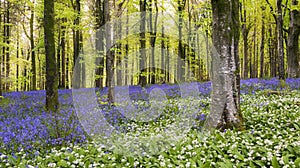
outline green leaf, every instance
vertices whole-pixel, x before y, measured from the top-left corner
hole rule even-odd
[[[288,164],[289,162],[289,155],[285,155],[284,157],[283,155],[283,160],[285,164]]]
[[[279,163],[276,157],[277,156],[273,156],[272,160],[272,164],[273,168],[280,168]]]
[[[263,162],[259,160],[258,161],[254,161],[256,164],[262,167],[265,166],[264,162]]]
[[[300,157],[297,157],[297,158],[294,163],[297,168],[300,168]]]
[[[16,160],[13,156],[9,155],[8,154],[8,159],[11,164],[16,165]]]
[[[300,130],[299,126],[295,123],[294,122],[294,126],[296,130]]]

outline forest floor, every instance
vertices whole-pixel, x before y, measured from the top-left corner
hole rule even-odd
[[[285,84],[281,83],[277,78],[267,80],[259,79],[250,79],[241,81],[241,108],[245,122],[245,131],[229,130],[215,130],[209,134],[202,129],[210,109],[210,82],[175,85],[152,85],[143,90],[140,86],[117,87],[116,91],[119,95],[115,106],[108,106],[106,99],[107,89],[59,90],[60,113],[49,113],[44,110],[45,98],[45,91],[16,92],[5,93],[0,101],[0,167],[138,167],[276,167],[300,167],[300,79],[287,79]]]

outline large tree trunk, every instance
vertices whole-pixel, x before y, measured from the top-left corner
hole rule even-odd
[[[44,35],[46,59],[46,107],[48,111],[57,111],[59,103],[58,100],[58,82],[56,62],[55,55],[55,49],[54,28],[54,0],[45,0],[44,3]]]
[[[239,129],[243,129],[243,118],[239,106],[240,106],[239,97],[240,93],[239,88],[239,84],[240,80],[239,73],[238,45],[239,37],[239,18],[238,20],[239,13],[238,9],[239,4],[239,0],[212,0],[213,18],[213,43],[216,50],[213,54],[212,61],[212,95],[211,112],[209,116],[205,126],[209,128],[215,128],[215,127],[223,129],[226,128],[231,128],[235,127]]]
[[[279,79],[283,80],[285,78],[284,71],[284,55],[283,48],[284,50],[283,41],[283,24],[282,9],[281,4],[282,6],[282,0],[277,0],[277,47],[279,66]]]
[[[145,31],[146,25],[146,0],[140,0],[140,19],[141,17],[140,26],[140,52],[141,54],[139,64],[140,62],[139,68],[140,66],[139,84],[139,85],[144,86],[145,86],[147,81],[146,80],[145,68],[146,54],[146,35]]]
[[[299,55],[299,45],[300,25],[300,10],[295,8],[292,8],[292,10],[290,13],[290,21],[288,39],[288,70],[287,68],[288,73],[288,77],[294,78],[299,77],[300,77],[300,68],[299,66],[300,62]],[[292,7],[298,5],[298,0],[292,0],[291,3]]]

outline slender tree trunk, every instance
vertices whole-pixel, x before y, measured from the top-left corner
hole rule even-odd
[[[53,111],[53,112],[58,110],[59,103],[58,100],[58,82],[56,62],[55,55],[55,50],[54,29],[54,1],[52,0],[46,0],[48,1],[44,1],[44,35],[46,59],[46,107],[48,111]]]
[[[3,54],[5,53],[1,53],[0,56],[0,95],[1,97],[3,93],[2,92],[2,55],[1,54],[5,55]],[[0,13],[0,30],[2,27],[2,13]],[[0,1],[0,6],[2,9],[2,1]],[[2,48],[4,48],[3,46]],[[0,49],[1,51],[1,47]]]
[[[76,75],[73,71],[74,79],[72,84],[74,88],[80,88],[81,82],[81,64],[79,59],[80,49],[80,32],[79,28],[80,22],[80,15],[81,9],[80,0],[75,0],[75,5],[73,5],[73,7],[75,10],[77,15],[75,20],[74,23],[75,27],[73,31],[73,58],[74,68],[77,61],[78,61],[77,65],[76,66]]]
[[[256,76],[256,66],[257,62],[256,59],[257,55],[256,44],[257,46],[256,37],[257,29],[255,25],[254,29],[253,38],[253,58],[251,62],[252,69],[251,72],[251,78],[255,78]]]
[[[66,58],[66,87],[67,89],[70,88],[70,76],[69,78],[70,74],[70,70],[69,72],[70,68],[69,61],[71,57],[70,52],[70,43],[69,38],[66,38],[67,51],[65,52],[67,53]]]
[[[9,23],[10,25],[10,3],[8,0],[7,4],[6,15],[6,22],[4,23],[8,24],[4,26],[6,26],[6,36],[4,37],[6,40],[7,47],[6,48],[5,55],[6,53],[6,59],[5,57],[6,61],[6,86],[5,90],[8,91],[9,91],[11,82],[10,81],[10,51],[10,35],[11,31],[10,27]]]
[[[178,0],[178,14],[179,18],[178,23],[178,41],[178,51],[177,68],[177,80],[181,81],[181,83],[184,79],[184,74],[185,70],[184,67],[185,59],[184,50],[182,42],[182,35],[183,17],[183,13],[186,1],[187,0]]]
[[[114,90],[113,81],[113,69],[114,57],[111,50],[111,26],[110,24],[106,24],[105,34],[106,44],[106,70],[107,76],[108,94],[108,101],[111,103],[115,102],[114,101],[114,97],[113,88]],[[110,7],[109,0],[104,0],[104,17],[105,23],[108,23],[110,20]]]
[[[155,78],[157,71],[156,73],[155,62],[155,46],[157,30],[158,13],[157,0],[155,0],[154,4],[155,6],[155,16],[154,25],[153,22],[153,12],[152,7],[153,9],[153,4],[152,0],[150,0],[149,4],[150,6],[149,11],[150,15],[149,16],[149,20],[150,26],[149,24],[150,30],[150,36],[151,54],[151,68],[150,68],[152,73],[150,73],[150,80],[151,84],[155,84],[156,83]]]
[[[60,46],[61,42],[61,30],[60,21],[62,20],[59,20],[58,27],[59,27],[57,31],[58,31],[57,42],[57,46],[56,50],[57,49],[56,53],[57,65],[58,81],[58,88],[61,88],[61,44]]]
[[[79,45],[81,56],[80,54],[81,70],[81,87],[84,88],[86,87],[86,71],[85,64],[86,66],[85,60],[83,46],[83,34],[81,30],[80,32],[80,36]]]
[[[265,24],[264,26],[265,22],[264,21],[265,17],[264,15],[265,7],[263,6],[261,7],[263,12],[261,20],[262,20],[262,24],[261,37],[260,54],[260,78],[263,78],[264,76],[264,52],[265,36]]]
[[[32,86],[31,88],[32,90],[36,90],[36,62],[35,49],[34,51],[35,46],[34,41],[34,12],[35,8],[31,9],[30,26],[30,38],[31,54],[31,62],[32,66],[31,64],[32,81],[31,86]]]
[[[241,13],[243,22],[242,27],[243,43],[243,55],[244,53],[243,62],[243,78],[246,79],[248,78],[248,67],[249,69],[248,64],[249,64],[248,59],[248,38],[249,28],[247,26],[247,16],[245,4],[245,0],[243,0],[243,5],[244,3],[243,9]]]
[[[125,66],[124,71],[125,75],[124,73],[125,82],[124,80],[125,85],[129,85],[128,78],[129,74],[128,76],[129,69],[128,71],[129,66],[128,68],[128,63],[129,61],[127,55],[128,57],[129,51],[129,42],[128,38],[129,30],[129,19],[128,10],[127,8],[126,23],[126,41],[125,50],[125,54],[127,58],[125,58]]]
[[[61,86],[62,88],[66,88],[66,50],[65,39],[66,31],[66,27],[62,25],[61,28],[61,41],[60,45],[61,49],[61,57],[62,61],[61,63],[62,67],[61,72]],[[62,24],[63,24],[67,21],[66,20],[64,17],[62,20]]]
[[[16,65],[16,91],[19,91],[19,55],[20,45],[20,41],[19,37],[20,39],[19,32],[19,28],[17,25],[17,54],[16,52],[17,61],[18,61]],[[2,71],[0,70],[0,79],[1,77],[1,72]],[[1,60],[0,59],[0,64],[1,64]],[[1,87],[1,83],[0,81],[0,85]],[[1,69],[1,66],[0,67],[0,68]]]
[[[169,47],[170,43],[169,38],[168,36],[166,42],[167,42],[166,46],[167,44],[166,48],[167,46],[166,51],[166,63],[165,61],[166,65],[165,65],[167,70],[166,77],[166,82],[169,83],[170,83],[170,75],[171,71],[170,67],[170,63],[171,59],[170,61]]]
[[[101,88],[103,87],[103,82],[104,64],[104,27],[105,21],[104,23],[103,2],[100,0],[96,0],[96,30],[97,28],[96,37],[96,49],[97,53],[96,64],[97,67],[96,72],[97,77],[96,80],[96,87]]]
[[[290,13],[290,21],[288,39],[288,62],[287,60],[288,66],[288,70],[287,68],[288,73],[288,77],[295,78],[300,77],[300,67],[299,49],[299,45],[300,25],[300,10],[296,8],[292,8],[292,10]],[[297,0],[292,0],[291,3],[292,7],[296,7],[298,5],[299,1]]]
[[[239,88],[239,61],[238,52],[239,30],[239,18],[238,20],[239,12],[239,0],[212,0],[213,18],[213,42],[216,52],[212,58],[212,86],[213,90],[212,93],[212,99],[211,112],[209,116],[205,126],[209,128],[217,127],[222,129],[235,127],[239,129],[243,129],[243,118],[240,111],[239,96],[240,95]]]
[[[146,35],[145,31],[146,25],[146,0],[140,0],[140,13],[141,11],[140,18],[141,18],[140,25],[140,55],[141,53],[139,67],[140,67],[139,84],[139,85],[144,86],[146,86],[146,77],[145,70],[146,52]]]
[[[122,51],[123,51],[122,47],[122,43],[120,42],[115,42],[115,40],[114,39],[114,44],[116,44],[117,52],[115,52],[116,56],[116,67],[117,84],[119,86],[121,86],[123,83],[122,67],[120,67],[122,62]],[[116,35],[114,36],[117,40],[121,40],[122,38],[122,25],[119,21],[118,23],[115,23],[116,28],[115,33],[116,31]],[[122,17],[122,10],[123,5],[125,2],[125,0],[124,0],[118,4],[117,5],[117,17]]]
[[[277,7],[277,31],[278,35],[277,37],[278,47],[277,45],[278,52],[279,70],[279,79],[283,80],[285,79],[284,66],[284,55],[283,48],[284,50],[283,41],[283,24],[282,9],[281,4],[282,6],[282,0],[278,0],[276,1]]]
[[[164,21],[162,19],[162,25],[161,29],[162,33],[161,46],[161,70],[160,74],[163,74],[162,82],[163,84],[166,80],[166,73],[163,72],[166,72],[170,71],[166,69],[165,64],[166,59],[165,58],[165,49],[166,51],[165,42],[165,37],[164,32],[165,34],[164,30],[165,32],[164,28],[165,29],[164,25]],[[163,16],[164,12],[162,9],[162,14]]]
[[[2,73],[1,76],[2,74],[1,78],[4,79],[5,77],[5,55],[6,47],[4,46],[2,46],[2,70],[1,68]],[[6,27],[7,26],[3,25],[3,44],[7,43],[6,42]],[[3,89],[0,89],[5,91],[5,81],[7,80],[4,80],[4,83],[2,80],[2,85],[0,86],[1,88]],[[5,18],[6,20],[5,14],[4,12],[3,17],[3,23],[5,23]],[[5,7],[5,5],[3,2],[3,6]],[[1,18],[2,20],[2,17]]]

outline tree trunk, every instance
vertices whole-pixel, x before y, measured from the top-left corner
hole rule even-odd
[[[19,61],[19,57],[20,43],[19,29],[17,26],[17,54],[16,52],[17,61]],[[16,91],[19,91],[19,62],[17,62],[16,67]],[[1,77],[1,70],[0,71],[0,79]],[[1,61],[0,59],[0,65],[1,63]],[[1,65],[0,66],[0,70],[1,69]],[[1,87],[1,83],[0,81],[0,85]]]
[[[96,87],[101,88],[103,87],[103,80],[104,62],[104,27],[103,27],[105,23],[104,20],[103,8],[103,4],[101,0],[96,0],[96,14],[95,12],[96,20],[96,30],[97,28],[96,37],[96,49],[97,53],[96,64],[97,68],[96,71]]]
[[[75,5],[73,5],[74,10],[75,10],[77,15],[75,20],[74,23],[75,27],[73,31],[73,57],[74,69],[77,61],[76,70],[76,76],[74,72],[73,71],[74,79],[72,84],[74,88],[80,88],[81,82],[81,64],[79,59],[80,49],[80,32],[79,28],[80,22],[80,10],[81,12],[80,0],[75,0]]]
[[[129,61],[127,55],[128,57],[129,51],[129,42],[128,38],[126,38],[125,53],[125,54],[127,58],[125,58],[125,66],[124,70],[125,76],[124,74],[125,82],[124,80],[125,85],[129,85],[128,76],[129,76],[128,73],[129,72],[128,69],[128,63]],[[126,37],[128,37],[129,31],[129,19],[128,10],[127,8],[126,23]]]
[[[31,62],[32,66],[31,64],[32,81],[31,86],[33,87],[30,89],[35,90],[36,90],[36,62],[35,49],[34,51],[35,46],[34,41],[34,9],[35,8],[31,9],[30,26],[30,38],[31,54]]]
[[[10,42],[10,35],[11,31],[10,26],[10,2],[7,2],[6,17],[6,21],[4,22],[8,25],[4,25],[6,26],[6,36],[4,38],[6,39],[6,43],[7,45],[5,53],[6,55],[6,77],[5,75],[6,79],[6,86],[5,90],[8,91],[9,91],[10,87],[10,83],[11,84],[9,77],[10,79],[10,46],[9,48]]]
[[[1,78],[4,79],[5,77],[5,55],[6,47],[4,46],[2,46],[2,69],[1,68],[2,73],[1,76],[2,74]],[[7,43],[6,42],[6,27],[7,26],[3,25],[3,44]],[[0,87],[3,88],[0,90],[5,90],[5,80],[4,82],[2,81],[1,80],[2,84]],[[5,23],[5,14],[3,14],[3,23]],[[2,5],[5,7],[5,4]],[[2,14],[1,12],[0,14]],[[1,18],[2,20],[2,17]]]
[[[300,77],[300,70],[299,63],[300,65],[299,52],[299,45],[300,25],[300,10],[296,8],[292,8],[292,10],[290,13],[290,21],[288,39],[288,70],[287,68],[288,73],[288,77],[295,78]],[[298,0],[292,0],[291,3],[292,7],[296,7],[298,4],[299,3]]]
[[[5,54],[3,53],[0,54],[0,95],[1,97],[2,95],[2,55],[1,54]],[[2,27],[2,13],[0,13],[0,30]],[[0,1],[0,7],[2,7],[2,1]]]
[[[54,1],[52,0],[46,0],[48,1],[44,1],[44,35],[46,59],[46,109],[49,111],[53,111],[53,112],[58,110],[59,103],[58,100],[58,84],[57,71],[55,55],[55,50],[54,29]]]
[[[106,44],[106,70],[107,76],[108,94],[108,99],[109,103],[113,103],[114,101],[114,97],[113,88],[114,90],[113,81],[113,69],[114,57],[111,50],[111,27],[110,23],[108,23],[110,20],[110,7],[109,0],[104,0],[104,22],[109,24],[106,24],[105,34]]]
[[[239,73],[238,45],[239,37],[239,18],[238,20],[239,13],[238,9],[239,4],[239,0],[212,0],[213,18],[213,43],[216,50],[212,58],[212,97],[211,112],[206,122],[205,126],[211,129],[216,127],[222,129],[232,128],[235,127],[239,129],[243,129],[243,119],[242,115],[240,111],[239,96],[240,96],[239,85],[240,80]]]
[[[61,31],[61,41],[60,45],[61,49],[61,57],[62,61],[61,63],[62,67],[61,72],[61,86],[62,88],[66,88],[66,51],[65,38],[66,28],[67,27],[63,26],[61,28],[62,33]],[[62,20],[62,24],[63,24],[67,21],[66,20],[64,17]]]
[[[150,80],[151,84],[155,84],[156,83],[155,78],[157,71],[156,73],[155,62],[155,46],[157,30],[158,13],[157,0],[155,0],[154,4],[155,6],[155,16],[154,25],[153,22],[153,12],[152,7],[153,9],[153,4],[152,0],[150,0],[149,5],[150,5],[149,12],[150,13],[149,17],[150,25],[149,24],[150,30],[150,36],[151,54],[151,71],[150,76],[151,76]]]
[[[56,24],[58,24],[58,28],[57,32],[58,30],[57,43],[57,48],[56,57],[57,61],[55,62],[57,62],[57,66],[58,80],[58,88],[61,88],[61,44],[60,46],[61,42],[61,30],[60,21],[62,20],[58,20],[59,23]]]
[[[282,9],[281,4],[282,6],[282,0],[278,0],[276,1],[277,7],[277,50],[278,54],[279,68],[279,79],[284,80],[285,76],[284,71],[284,55],[283,48],[284,50],[283,41],[283,24]]]
[[[263,7],[261,7],[263,12],[262,16],[261,20],[262,18],[262,23],[261,38],[260,53],[260,78],[263,78],[264,76],[264,72],[265,74],[264,69],[264,50],[265,34],[265,24],[264,26],[265,22],[264,21],[265,17],[264,15],[265,7],[261,6]]]
[[[66,88],[69,89],[70,87],[70,73],[69,69],[70,69],[69,61],[71,57],[70,50],[70,43],[69,38],[66,38],[67,51],[65,52],[67,53],[66,58]]]
[[[165,42],[165,37],[164,32],[165,34],[164,30],[165,32],[164,28],[165,29],[164,25],[164,21],[162,19],[162,25],[161,29],[162,33],[161,46],[161,72],[159,72],[163,75],[162,79],[162,83],[165,83],[166,81],[166,73],[163,72],[167,72],[170,70],[166,69],[165,64],[166,61],[169,61],[165,59],[165,49],[166,51]],[[162,9],[162,14],[163,16],[164,12]]]
[[[246,79],[248,78],[248,67],[249,69],[248,64],[249,64],[248,61],[248,38],[249,28],[247,26],[247,20],[246,18],[247,16],[245,4],[245,0],[243,0],[243,5],[244,3],[243,9],[241,13],[242,18],[243,22],[242,27],[243,43],[243,55],[244,53],[243,62],[243,78]]]
[[[140,55],[141,53],[140,60],[140,66],[139,64],[140,70],[139,81],[139,85],[144,86],[146,86],[146,77],[145,70],[146,52],[146,35],[145,31],[146,23],[146,0],[140,0],[140,19],[141,17],[140,26]]]
[[[183,17],[183,11],[185,6],[186,0],[178,0],[178,18],[179,16],[178,25],[178,51],[177,68],[177,80],[182,82],[184,80],[184,76],[183,78],[185,72],[184,67],[185,59],[184,50],[182,42],[182,35]]]

